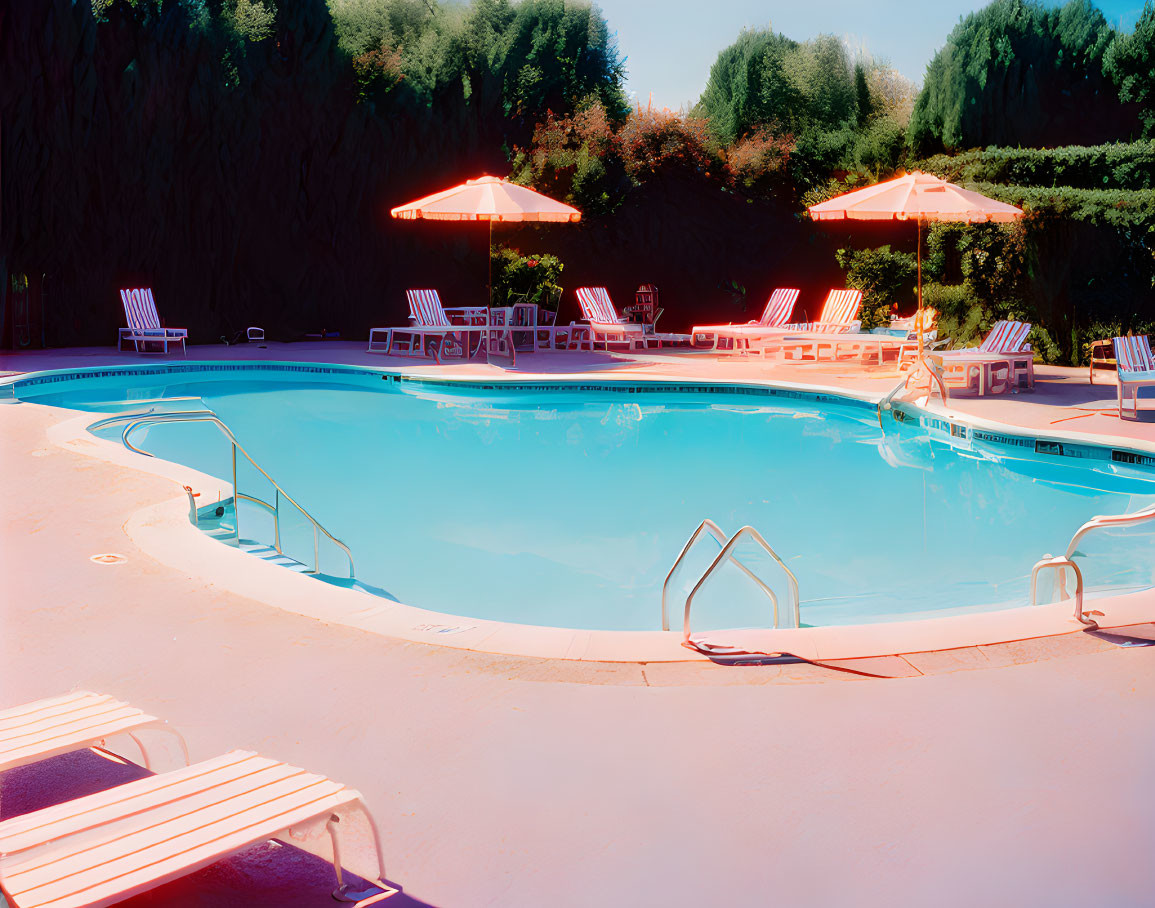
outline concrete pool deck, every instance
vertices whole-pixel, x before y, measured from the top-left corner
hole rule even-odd
[[[704,663],[578,662],[480,653],[403,640],[302,617],[222,588],[212,577],[176,570],[148,555],[124,529],[137,513],[175,496],[173,481],[58,447],[48,433],[76,413],[25,404],[0,407],[4,500],[0,707],[80,687],[110,692],[171,721],[190,741],[194,760],[244,746],[330,775],[363,791],[381,826],[389,875],[418,903],[442,905],[747,904],[782,898],[801,904],[1145,903],[1148,897],[1143,858],[1155,831],[1141,773],[1155,757],[1151,722],[1155,657],[1151,648],[1122,649],[1103,637],[1080,633],[879,660],[868,673],[895,677],[887,682],[805,664],[731,668]],[[1030,429],[1122,437],[1144,447],[1155,443],[1155,426],[1082,410],[1114,405],[1113,380],[1087,388],[1082,371],[1041,369],[1038,392],[951,403],[960,413]],[[882,394],[894,384],[894,375],[852,376],[844,369],[718,361],[698,355],[646,356],[629,363],[591,355],[545,354],[519,359],[521,377],[594,369],[601,377],[798,381]],[[361,343],[192,348],[189,359],[261,359],[345,362],[432,375],[493,376],[490,366],[425,364],[365,354]],[[16,371],[178,360],[94,351],[46,351],[0,357],[0,370]],[[161,904],[294,904],[283,895],[254,903],[221,889],[219,870],[169,890]],[[299,904],[331,904],[321,888],[309,897],[301,888]],[[125,554],[123,564],[94,564],[91,554]],[[1124,633],[1148,637],[1150,624]]]

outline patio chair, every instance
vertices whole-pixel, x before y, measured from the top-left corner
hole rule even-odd
[[[1131,413],[1134,418],[1138,418],[1138,392],[1141,387],[1155,386],[1155,358],[1146,335],[1112,338],[1117,366],[1118,396],[1119,417],[1124,418],[1125,410],[1124,403],[1129,393],[1132,403]]]
[[[999,386],[998,374],[1005,371],[1006,380],[1012,388],[1024,385],[1029,388],[1034,384],[1033,363],[1034,353],[1026,340],[1032,325],[1025,322],[1002,320],[997,323],[978,347],[955,350],[939,351],[936,355],[942,357],[944,385],[949,388],[970,388],[975,378],[979,395]]]
[[[687,343],[690,339],[690,335],[654,332],[646,333],[642,324],[630,322],[619,315],[605,287],[578,287],[576,293],[583,318],[589,325],[588,340],[591,351],[600,343],[607,352],[611,344],[617,346],[624,345],[630,350],[660,347],[665,343],[672,344]]]
[[[808,351],[814,360],[827,359],[823,348],[829,348],[829,358],[838,359],[848,350],[853,357],[861,357],[870,353],[880,353],[881,346],[877,338],[868,343],[856,340],[862,322],[858,317],[862,299],[862,291],[854,288],[841,289],[835,288],[829,291],[817,321],[785,324],[769,335],[761,337],[755,347],[764,355],[781,352],[803,359]]]
[[[444,354],[456,351],[463,357],[468,353],[470,335],[478,335],[477,348],[480,349],[486,328],[486,307],[462,307],[447,310],[443,307],[437,289],[411,289],[406,291],[410,315],[410,325],[405,327],[384,327],[371,329],[367,352],[416,356],[432,356],[441,364]],[[451,321],[450,312],[459,320]]]
[[[169,353],[169,345],[179,343],[182,352],[186,353],[187,328],[164,328],[158,316],[151,288],[121,289],[120,293],[128,327],[119,328],[118,349],[124,350],[126,341],[131,342],[136,353]],[[160,349],[148,349],[149,345]]]
[[[749,349],[751,337],[757,337],[766,329],[776,329],[782,327],[790,318],[800,290],[792,288],[779,288],[774,290],[769,299],[759,320],[737,325],[724,325],[694,326],[692,333],[693,342],[695,346],[709,345],[712,350],[719,350],[721,342],[728,340],[730,345],[728,349],[734,352],[741,352]]]
[[[151,754],[137,735],[140,730],[151,727],[162,729],[178,739],[186,765],[189,756],[183,738],[161,720],[112,697],[84,691],[37,701],[0,712],[0,772],[69,752],[102,744],[106,739],[121,735],[129,737],[141,751],[145,767],[151,769]]]
[[[0,890],[13,908],[93,908],[113,904],[198,870],[247,847],[281,837],[310,851],[316,848],[331,857],[337,880],[336,899],[354,901],[343,876],[338,827],[355,812],[363,817],[374,838],[374,855],[364,876],[382,891],[373,894],[376,901],[397,891],[385,884],[377,832],[359,793],[325,777],[246,751],[239,750],[171,772],[154,775],[0,822]]]

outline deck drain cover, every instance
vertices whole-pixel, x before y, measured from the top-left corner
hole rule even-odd
[[[127,561],[127,557],[121,554],[115,553],[103,553],[90,556],[90,561],[100,564],[119,564]]]

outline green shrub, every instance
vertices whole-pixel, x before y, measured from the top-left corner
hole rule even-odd
[[[917,268],[915,256],[907,253],[892,252],[889,245],[867,250],[839,249],[836,254],[837,263],[847,271],[847,286],[863,290],[863,302],[861,312],[862,326],[864,330],[889,324],[889,314],[893,303],[907,310],[913,302],[917,302],[915,283]]]
[[[512,305],[516,303],[532,303],[544,308],[556,311],[563,289],[559,282],[564,265],[556,256],[548,254],[536,254],[522,255],[518,250],[500,245],[494,251],[492,262],[492,305],[498,307]]]
[[[1014,148],[992,147],[950,155],[940,154],[919,162],[917,168],[954,182],[1012,184],[1024,187],[1074,187],[1084,189],[1142,190],[1155,188],[1155,139],[1128,143],[1114,143],[1091,146],[1066,146],[1055,148]]]

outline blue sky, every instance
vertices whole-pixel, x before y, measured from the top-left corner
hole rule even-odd
[[[698,99],[718,52],[732,42],[744,26],[771,27],[798,41],[826,32],[846,38],[856,47],[863,46],[875,57],[888,59],[902,74],[920,84],[926,66],[961,17],[987,4],[965,0],[936,0],[920,3],[909,0],[772,0],[595,0],[617,36],[620,50],[627,57],[628,89],[644,105],[652,92],[654,105],[676,109]],[[1097,4],[1112,25],[1132,28],[1142,8],[1142,0],[1104,0]]]

